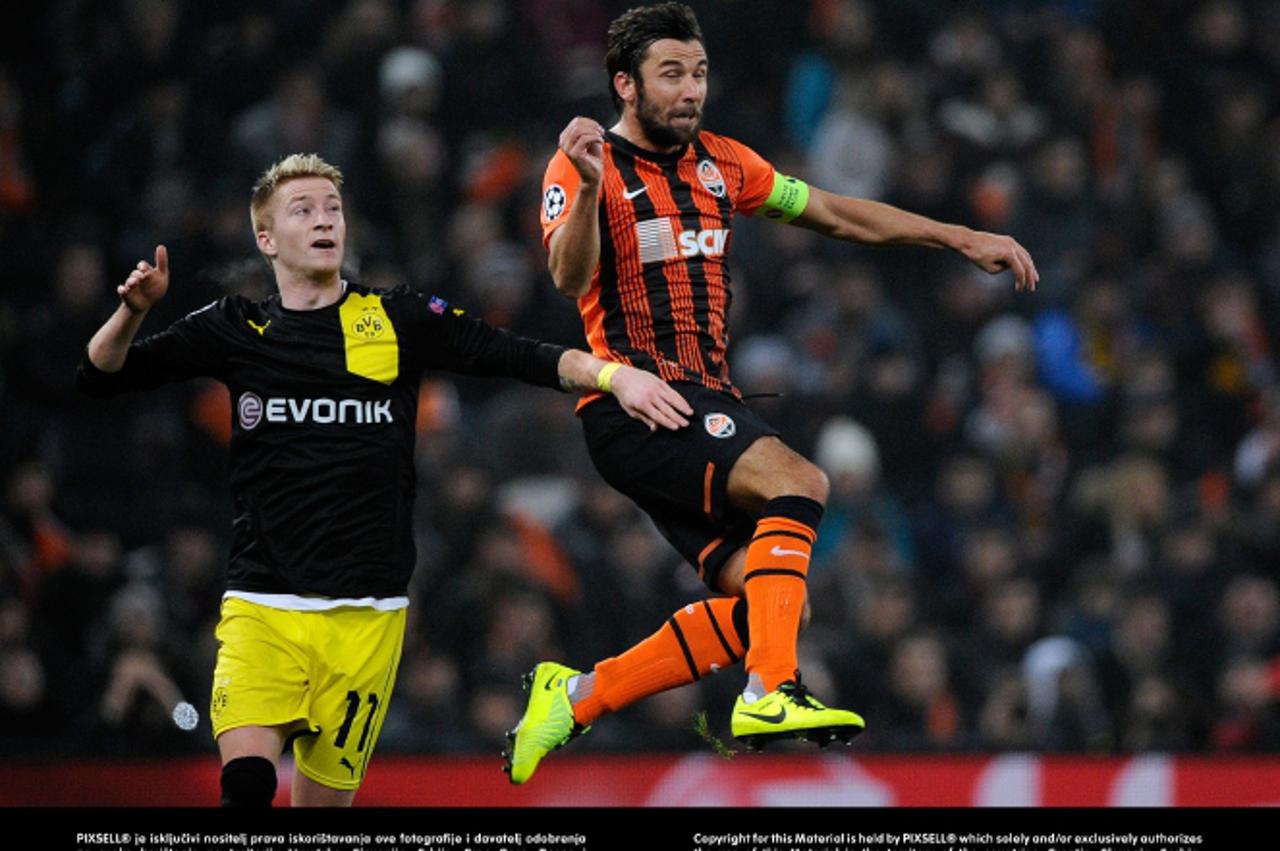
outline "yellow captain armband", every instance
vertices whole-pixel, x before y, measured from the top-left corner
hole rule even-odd
[[[775,171],[772,190],[756,214],[785,223],[792,221],[804,211],[810,196],[810,186],[797,178],[787,176]]]
[[[611,362],[602,368],[598,374],[596,381],[596,386],[601,392],[612,393],[611,384],[611,380],[614,373],[621,368],[622,364],[617,362]]]

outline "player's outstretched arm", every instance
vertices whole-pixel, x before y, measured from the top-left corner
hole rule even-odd
[[[595,389],[614,394],[626,414],[646,424],[652,432],[659,427],[675,430],[687,426],[693,411],[684,397],[659,377],[645,371],[615,362],[607,362],[580,350],[568,349],[561,358],[559,368],[562,386],[571,393]]]
[[[839,239],[873,245],[920,245],[954,250],[988,273],[994,274],[1008,269],[1014,272],[1016,290],[1034,290],[1039,277],[1030,254],[1013,237],[973,230],[962,226],[943,223],[879,202],[842,196],[811,187],[807,205],[793,223]]]
[[[116,288],[122,304],[93,336],[88,345],[88,356],[93,365],[104,372],[117,372],[123,367],[128,350],[147,312],[167,291],[169,280],[167,249],[162,244],[155,249],[154,264],[141,260],[123,284]]]

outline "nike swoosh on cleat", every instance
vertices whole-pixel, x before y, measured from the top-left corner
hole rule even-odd
[[[646,192],[648,188],[646,184],[638,189],[630,191],[626,190],[622,193],[625,200],[631,200]]]
[[[742,715],[760,720],[767,723],[778,724],[785,720],[786,716],[786,712],[785,708],[779,707],[775,714],[769,715],[744,711],[741,712]]]
[[[773,556],[799,556],[804,558],[807,560],[809,557],[809,553],[803,551],[787,549],[785,549],[775,546],[770,551]]]

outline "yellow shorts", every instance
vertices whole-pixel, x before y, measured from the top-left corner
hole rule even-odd
[[[358,607],[344,607],[321,611],[297,611],[272,608],[237,598],[225,598],[216,632],[219,647],[214,675],[210,715],[215,739],[227,730],[249,726],[285,726],[292,736],[297,771],[321,785],[342,790],[356,790],[362,781],[385,715],[401,654],[407,609],[387,611]]]

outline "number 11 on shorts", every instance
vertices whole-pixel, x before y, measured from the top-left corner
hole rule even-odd
[[[334,745],[339,749],[344,749],[351,731],[363,702],[358,692],[351,690],[346,695],[348,703],[345,717],[334,741]],[[362,752],[366,746],[369,733],[378,708],[379,700],[377,694],[371,693],[367,696],[368,709],[356,748],[356,752]]]

